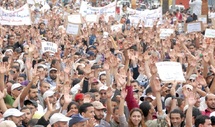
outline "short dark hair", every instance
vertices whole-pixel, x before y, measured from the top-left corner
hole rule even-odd
[[[113,113],[117,112],[115,111],[120,109],[118,108],[120,107],[116,107],[113,109]]]
[[[180,109],[175,109],[170,112],[170,117],[171,119],[171,114],[175,113],[180,114],[180,117],[183,118],[185,117],[183,113]]]
[[[22,107],[20,111],[22,112],[24,110],[29,109],[31,113],[32,113],[31,109],[28,107],[23,107],[23,109]]]
[[[90,89],[89,92],[94,93],[99,92],[97,89]]]
[[[139,107],[143,113],[144,117],[147,117],[149,113],[149,111],[151,108],[150,102],[146,101],[143,101],[139,106]]]
[[[201,113],[199,109],[195,107],[193,107],[192,110],[192,115],[194,118],[195,120],[197,116],[201,115]],[[186,115],[187,111],[187,109],[185,112]]]
[[[206,119],[209,119],[210,121],[210,117],[205,115],[200,115],[196,117],[195,122],[195,127],[199,127],[200,124],[204,124]]]
[[[86,103],[82,104],[79,108],[79,112],[80,114],[88,112],[87,111],[88,106],[89,107],[93,107],[94,106],[90,103]]]

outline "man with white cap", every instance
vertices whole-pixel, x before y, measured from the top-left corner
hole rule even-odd
[[[23,87],[20,83],[14,83],[11,87],[11,94],[14,99],[15,99],[19,96],[22,91]]]
[[[50,117],[50,121],[49,119],[50,123],[50,125],[53,127],[68,127],[68,123],[67,125],[68,121],[72,118],[67,117],[61,113],[55,113]]]
[[[43,99],[44,101],[47,97],[49,100],[50,104],[52,104],[54,108],[55,103],[53,103],[57,100],[56,99],[54,95],[55,92],[51,90],[46,91],[43,95]],[[47,107],[47,104],[45,104],[46,106],[44,107]]]
[[[46,81],[52,85],[52,86],[56,86],[57,70],[56,68],[50,68],[49,72],[49,76],[44,80]]]
[[[20,110],[13,108],[9,108],[11,109],[8,109],[4,112],[3,117],[5,120],[9,120],[13,121],[16,125],[16,126],[20,127],[18,126],[22,126],[22,115],[23,115],[25,114],[19,111]]]

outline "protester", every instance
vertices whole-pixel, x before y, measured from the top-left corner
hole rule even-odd
[[[196,22],[201,14],[201,0],[190,0],[190,7],[194,10],[187,12],[168,12],[162,15],[161,7],[153,10],[138,11],[126,5],[119,6],[116,14],[116,1],[102,1],[90,0],[92,1],[66,0],[62,1],[52,0],[36,3],[30,0],[27,1],[19,0],[13,2],[6,0],[2,0],[0,3],[1,18],[0,23],[0,98],[0,126],[37,127],[132,127],[209,127],[214,125],[215,97],[215,84],[214,75],[215,71],[214,50],[214,36],[212,31],[214,27],[214,23],[208,24]],[[142,5],[141,1],[137,5]],[[196,29],[192,29],[194,24]]]

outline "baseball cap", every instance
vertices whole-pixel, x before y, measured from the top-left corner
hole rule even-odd
[[[11,116],[13,116],[18,117],[23,115],[25,113],[20,112],[19,110],[14,108],[9,108],[11,109],[8,109],[4,112],[3,117],[5,118]]]
[[[36,107],[38,107],[38,105],[36,101],[32,100],[25,100],[24,103],[24,105],[32,104],[33,105]]]
[[[82,93],[77,93],[75,96],[75,101],[82,100],[84,99],[84,94]]]
[[[46,99],[48,97],[53,96],[55,92],[51,90],[46,91],[43,95],[43,99]]]
[[[49,119],[50,123],[50,125],[52,125],[57,122],[61,121],[62,122],[67,122],[72,118],[67,117],[61,113],[55,113],[50,117],[50,121]]]
[[[0,127],[17,127],[15,123],[13,121],[9,120],[5,120],[1,122],[0,123]]]
[[[188,78],[191,80],[195,80],[197,76],[197,74],[193,74]]]
[[[88,120],[88,118],[85,118],[79,114],[75,114],[77,115],[73,115],[71,118],[73,119],[70,119],[69,124],[69,126],[71,126],[75,124],[80,122],[84,122]]]
[[[21,87],[23,86],[19,83],[14,83],[11,87],[11,91],[17,88]]]
[[[100,87],[99,90],[99,91],[103,90],[107,90],[108,88],[108,87],[104,85]]]
[[[49,72],[52,71],[57,71],[57,69],[55,68],[50,68]]]
[[[95,109],[106,109],[106,107],[104,107],[102,103],[99,101],[96,101],[92,102],[92,104],[93,105]]]

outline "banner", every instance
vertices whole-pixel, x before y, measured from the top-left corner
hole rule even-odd
[[[205,34],[204,38],[205,37],[210,38],[215,38],[215,30],[213,29],[206,29]]]
[[[78,35],[79,33],[79,29],[80,31],[79,26],[78,24],[74,24],[68,23],[67,26],[66,32],[67,34]]]
[[[111,30],[117,32],[122,31],[122,28],[123,24],[116,24],[118,25],[113,25],[111,26]]]
[[[144,21],[144,26],[147,27],[153,27],[154,21],[155,21],[159,18],[161,21],[162,19],[162,9],[160,6],[159,8],[152,10],[150,10],[140,11],[129,8],[127,8],[128,13],[130,14],[129,18],[131,21],[131,22],[135,24],[139,22],[139,20]]]
[[[34,4],[32,5],[36,4],[40,4],[44,5],[46,1],[47,0],[27,0],[28,5],[29,4]]]
[[[164,82],[167,83],[173,82],[171,81],[185,82],[185,79],[183,73],[181,64],[177,62],[160,62],[156,63],[156,65],[160,79]]]
[[[2,8],[0,8],[0,24],[3,25],[31,25],[31,18],[29,9],[28,4],[26,4],[20,8],[13,11],[6,10]]]
[[[42,44],[42,53],[49,52],[56,53],[58,49],[58,48],[57,44],[56,44],[52,42],[43,41]]]
[[[83,16],[89,15],[92,14],[101,15],[99,16],[103,15],[105,18],[107,22],[109,16],[111,16],[115,17],[115,12],[116,4],[117,3],[113,2],[103,7],[93,7],[87,4],[87,2],[83,1],[82,2],[79,13]]]

